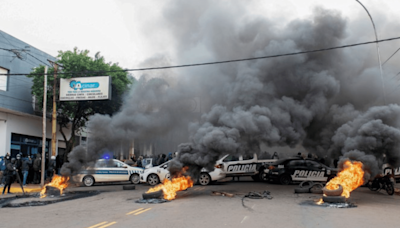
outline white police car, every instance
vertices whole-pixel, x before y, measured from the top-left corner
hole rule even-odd
[[[291,182],[309,181],[325,182],[336,176],[338,170],[334,168],[331,168],[315,160],[310,159],[296,158],[290,158],[286,159],[282,159],[270,165],[264,172],[269,172],[269,181],[276,181],[284,185],[290,184]]]
[[[140,174],[143,173],[144,168],[133,167],[126,164],[121,161],[114,159],[100,159],[91,167],[89,167],[82,171],[78,174],[71,178],[76,182],[83,183],[84,186],[91,186],[95,183],[104,182],[109,182],[130,181],[134,184],[140,184]]]
[[[170,161],[168,161],[160,165],[146,169],[144,171],[140,176],[140,182],[145,183],[147,182],[148,184],[153,186],[158,184],[162,182],[167,178],[170,179],[170,174],[168,168]],[[212,181],[216,181],[222,179],[226,177],[226,175],[220,168],[216,168],[211,172],[207,172],[207,170],[203,168],[201,171],[200,176],[198,180],[198,183],[202,185],[207,185],[211,183]]]

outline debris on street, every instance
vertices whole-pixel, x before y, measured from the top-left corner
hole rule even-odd
[[[245,198],[256,199],[261,199],[265,198],[270,200],[274,197],[271,196],[269,191],[264,191],[263,193],[255,192],[250,192],[242,197],[242,206],[250,210],[252,210],[252,209],[248,207],[244,204],[244,200]]]
[[[217,196],[221,196],[234,197],[234,194],[225,192],[213,191],[212,190],[212,195]]]

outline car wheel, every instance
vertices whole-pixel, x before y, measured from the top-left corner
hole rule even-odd
[[[89,187],[94,185],[95,181],[93,177],[91,176],[85,176],[82,181],[83,185]]]
[[[159,184],[160,182],[158,175],[153,173],[154,174],[150,174],[147,179],[147,183],[152,186]]]
[[[139,184],[140,182],[140,178],[139,174],[132,174],[130,177],[130,179],[131,183],[135,184]]]
[[[211,178],[209,174],[207,173],[201,173],[199,178],[198,181],[199,184],[204,186],[210,184],[211,180]]]
[[[394,192],[394,187],[393,183],[388,184],[390,183],[388,183],[386,186],[386,190],[389,195],[393,195],[395,191]]]
[[[287,174],[284,174],[280,176],[279,180],[282,185],[287,185],[291,183],[292,181],[291,177]]]
[[[269,174],[264,172],[265,171],[260,171],[259,176],[259,180],[264,182],[268,182],[269,178]]]

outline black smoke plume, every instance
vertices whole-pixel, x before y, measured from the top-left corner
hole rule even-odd
[[[169,169],[173,173],[188,165],[195,176],[202,167],[213,170],[215,162],[226,153],[238,155],[260,153],[260,144],[271,147],[282,146],[295,147],[301,145],[309,152],[324,158],[347,158],[364,161],[365,169],[372,175],[378,173],[383,162],[387,162],[393,166],[399,166],[399,107],[391,96],[386,97],[391,106],[383,103],[381,79],[374,46],[362,46],[293,56],[215,65],[211,66],[186,68],[143,74],[127,96],[121,111],[113,116],[95,115],[89,123],[90,136],[86,153],[77,148],[70,153],[69,162],[63,166],[64,173],[74,173],[84,164],[95,160],[106,150],[112,151],[134,139],[161,143],[164,138],[183,143],[178,146],[178,156]],[[210,1],[195,1],[190,4],[186,1],[174,0],[163,11],[162,24],[169,29],[170,35],[176,42],[170,44],[176,52],[172,58],[159,55],[145,62],[146,66],[163,65],[171,59],[176,63],[215,61],[289,53],[331,47],[373,39],[372,35],[366,40],[353,32],[355,28],[369,30],[369,22],[349,21],[338,12],[316,7],[311,18],[294,20],[285,24],[280,24],[264,15],[253,14],[251,8],[241,2],[227,6]],[[398,69],[388,61],[384,74],[391,76],[397,73]],[[398,26],[397,22],[382,21],[386,27]],[[188,101],[197,100],[197,108],[188,108]],[[160,148],[157,153],[165,153],[176,148]],[[172,132],[184,132],[176,137]],[[390,80],[385,78],[385,84],[390,84]],[[380,37],[386,37],[383,31]]]

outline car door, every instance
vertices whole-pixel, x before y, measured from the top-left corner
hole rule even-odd
[[[119,181],[123,181],[128,179],[126,177],[128,174],[127,168],[123,168],[121,162],[115,160],[111,160],[107,162],[106,163],[108,174],[107,176],[106,174],[106,181],[110,182]]]
[[[235,168],[235,167],[239,161],[239,156],[229,155],[222,159],[223,167],[223,172],[226,173],[227,176],[229,176],[233,175]]]
[[[160,179],[160,182],[163,182],[165,178],[170,179],[171,179],[169,169],[168,171],[169,163],[170,162],[168,162],[161,164],[157,169],[157,173]]]
[[[319,163],[315,161],[310,160],[306,160],[307,167],[309,171],[307,175],[307,180],[316,181],[327,181],[328,178],[327,173],[326,167]]]
[[[291,177],[293,181],[302,181],[307,180],[306,174],[307,168],[305,161],[301,159],[296,159],[298,160],[290,160],[285,167],[286,171],[284,172],[290,173]]]
[[[105,160],[99,160],[95,163],[94,167],[88,169],[88,174],[91,174],[94,178],[96,182],[102,182],[107,181],[107,177],[108,173],[106,164]]]

